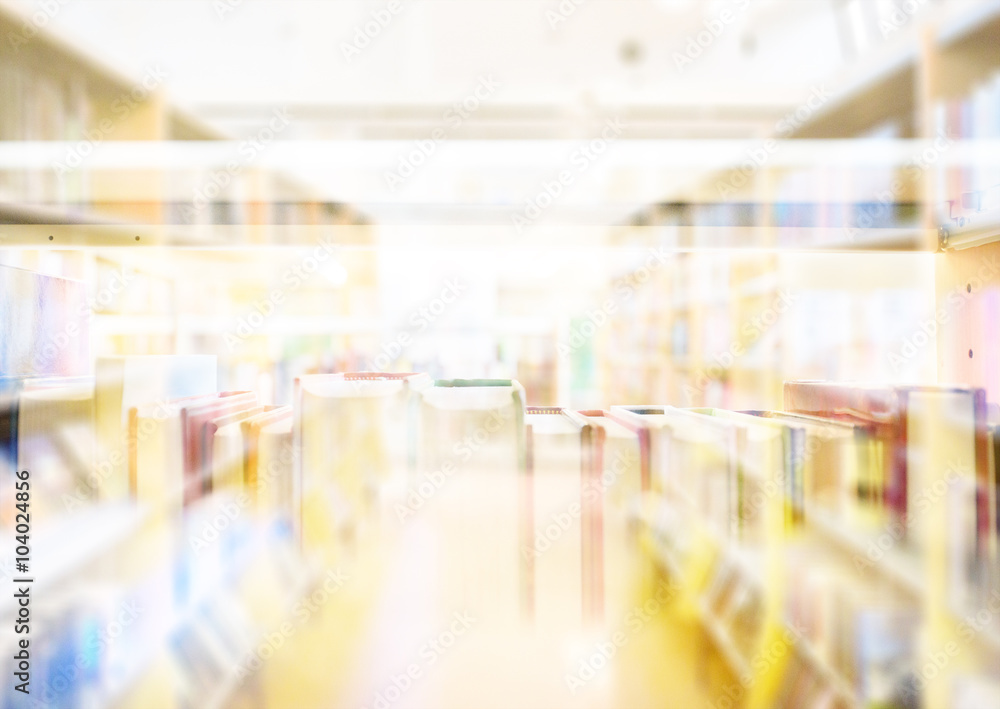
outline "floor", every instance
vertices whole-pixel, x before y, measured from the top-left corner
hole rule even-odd
[[[580,520],[572,514],[565,529],[550,528],[553,541],[534,557],[534,621],[524,621],[519,583],[529,551],[515,557],[508,550],[518,547],[518,492],[495,473],[453,478],[418,510],[402,519],[395,501],[386,500],[379,520],[369,525],[363,535],[330,554],[331,571],[347,577],[335,592],[312,597],[320,602],[303,622],[292,622],[292,631],[231,706],[309,709],[657,709],[732,706],[707,690],[727,684],[725,670],[704,638],[684,594],[641,557],[623,519],[609,512],[604,523],[605,619],[585,627],[581,620]],[[558,519],[560,506],[572,489],[571,479],[539,481],[535,519]]]

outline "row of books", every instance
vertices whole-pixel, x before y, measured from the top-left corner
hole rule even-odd
[[[1000,72],[977,85],[969,96],[950,100],[939,104],[935,113],[935,134],[950,140],[995,140],[1000,137]],[[938,192],[949,209],[949,213],[942,215],[948,223],[963,217],[971,217],[978,213],[1000,209],[1000,170],[988,161],[980,160],[972,166],[950,166],[938,172]]]
[[[756,417],[719,410],[620,407],[611,412],[663,450],[658,486],[681,493],[699,507],[723,537],[742,540],[763,538],[769,533],[753,496],[766,486],[781,485],[787,523],[794,526],[812,517],[869,531],[899,524],[904,545],[920,551],[927,533],[923,511],[935,482],[944,474],[955,477],[951,495],[963,495],[971,514],[960,567],[979,574],[968,560],[987,554],[998,531],[997,494],[985,391],[964,389],[843,385],[816,382],[788,382],[785,391],[787,413],[752,412]],[[95,380],[27,379],[15,400],[7,405],[8,460],[33,469],[60,494],[85,485],[86,498],[116,500],[126,495],[160,504],[186,504],[234,480],[256,480],[258,444],[266,467],[276,454],[289,469],[291,454],[280,450],[292,437],[292,407],[265,407],[252,392],[215,392],[216,362],[211,355],[100,358]],[[495,395],[506,401],[521,388],[512,381],[436,384],[424,375],[361,374],[303,376],[297,383],[295,414],[302,440],[297,445],[306,477],[323,466],[353,510],[394,474],[435,470],[452,452],[439,438],[468,425],[469,417],[448,415],[465,396],[465,409],[482,411]],[[968,454],[959,446],[947,470],[933,470],[913,438],[924,426],[939,425],[969,446]],[[235,472],[228,457],[238,450],[248,451],[242,470]],[[967,579],[967,586],[989,585],[991,578]],[[416,430],[422,420],[425,434],[418,442]],[[423,454],[417,471],[418,447]],[[664,435],[670,443],[655,444]]]
[[[4,315],[0,340],[0,393],[15,388],[18,379],[30,377],[63,376],[78,376],[90,373],[90,313],[85,286],[82,282],[48,276],[17,268],[0,266],[0,310]]]
[[[954,478],[949,495],[962,497],[970,516],[960,527],[966,535],[956,565],[956,588],[989,588],[993,579],[973,562],[989,552],[998,530],[997,495],[985,394],[982,390],[843,385],[813,382],[789,382],[785,391],[788,413],[755,412],[755,418],[720,410],[669,410],[665,407],[612,409],[613,414],[662,450],[657,486],[681,494],[702,510],[723,539],[760,540],[770,533],[755,498],[776,484],[783,490],[786,522],[793,527],[815,517],[869,533],[893,524],[901,527],[901,546],[920,551],[927,533],[923,511],[936,480],[946,473]],[[292,407],[265,407],[253,392],[214,392],[217,364],[211,355],[100,358],[96,381],[27,380],[23,390],[7,408],[8,459],[35,470],[56,501],[82,487],[88,493],[77,498],[115,500],[127,496],[158,505],[185,505],[233,482],[261,480],[270,465],[286,479],[270,489],[288,510],[294,509],[291,461]],[[515,383],[467,382],[445,386],[422,375],[363,374],[311,375],[297,381],[295,415],[299,430],[300,480],[321,469],[351,511],[363,509],[380,485],[402,472],[419,473],[436,470],[453,453],[440,436],[451,436],[476,419],[448,412],[484,409],[480,401],[509,400]],[[919,427],[939,423],[971,446],[969,455],[958,449],[947,470],[932,470],[913,438]],[[489,459],[479,454],[475,460],[481,468]],[[240,450],[245,452],[235,468],[233,459]],[[423,421],[424,440],[418,440],[419,423]],[[523,446],[523,435],[508,442]]]
[[[65,77],[53,77],[51,72],[39,71],[26,64],[5,60],[0,68],[0,95],[5,96],[0,111],[0,141],[81,141],[91,122],[91,104],[81,82],[68,81]],[[52,170],[2,170],[0,174],[0,200],[8,201],[23,200],[32,202],[77,201],[83,198],[86,182],[83,173],[75,173],[61,181]]]
[[[721,511],[710,515],[724,536],[741,539],[766,535],[747,502],[757,487],[775,482],[783,488],[788,523],[797,525],[813,514],[858,528],[880,529],[895,522],[903,526],[906,543],[919,548],[924,535],[919,514],[937,477],[953,473],[970,482],[970,506],[976,516],[975,531],[984,538],[970,540],[973,549],[986,549],[986,536],[996,534],[995,477],[991,471],[988,413],[984,390],[937,387],[858,386],[821,382],[788,382],[785,386],[786,412],[735,412],[713,409],[671,409],[667,407],[623,407],[617,411],[640,427],[669,436],[671,455],[704,455],[703,439],[714,435],[711,451],[740,451],[737,457],[719,458],[719,474],[700,460],[697,465],[662,464],[662,485],[706,504],[708,500],[730,500]],[[912,438],[916,428],[940,417],[968,447],[968,458],[962,461],[957,450],[951,469],[933,470],[926,468],[926,456]],[[758,432],[756,440],[748,436],[747,426]]]
[[[0,206],[58,207],[62,221],[115,219],[187,226],[194,237],[210,237],[212,225],[244,224],[261,226],[248,234],[253,241],[267,224],[267,241],[291,241],[287,225],[333,225],[350,218],[342,204],[320,201],[310,189],[288,175],[247,167],[260,148],[245,142],[237,146],[224,164],[197,169],[117,171],[91,168],[88,162],[107,140],[214,140],[223,137],[186,117],[159,100],[150,99],[151,92],[161,90],[160,78],[152,73],[133,83],[68,47],[32,17],[0,7],[0,34],[7,38],[0,70],[0,142],[62,141],[66,148],[44,168],[10,165],[0,171]],[[270,127],[279,132],[285,128],[273,120]]]
[[[667,406],[611,408],[640,433],[648,492],[644,517],[657,556],[669,573],[690,578],[705,627],[741,682],[771,687],[765,706],[910,706],[922,696],[930,707],[940,705],[943,682],[934,686],[921,674],[923,657],[936,642],[944,646],[997,590],[996,468],[990,419],[982,390],[941,387],[876,387],[814,382],[787,382],[784,412],[673,409]],[[970,664],[986,674],[950,675],[954,689],[989,686],[989,650]],[[791,663],[760,661],[776,636],[794,649]],[[995,621],[984,633],[996,633]]]
[[[33,571],[37,579],[32,632],[32,690],[48,707],[116,706],[137,692],[143,707],[223,706],[258,666],[261,637],[291,616],[291,606],[313,583],[313,563],[300,553],[293,505],[290,407],[261,406],[250,392],[216,392],[216,359],[212,356],[99,357],[94,376],[13,379],[0,409],[4,464],[1,497],[12,500],[13,470],[30,471]],[[12,510],[5,510],[0,525],[5,549],[14,549]],[[22,706],[22,697],[7,683],[0,697],[0,707]],[[4,671],[9,673],[15,652],[4,650]],[[0,616],[6,617],[17,609],[3,603]],[[6,649],[15,636],[0,638]],[[5,554],[3,569],[14,569]]]
[[[0,691],[0,707],[7,709],[29,705],[61,708],[135,706],[177,709],[188,706],[223,707],[237,691],[253,690],[244,680],[260,667],[259,649],[265,635],[292,617],[293,605],[316,584],[316,570],[299,552],[289,527],[278,524],[255,524],[248,515],[222,526],[214,521],[232,497],[223,497],[191,507],[183,524],[164,525],[147,516],[136,516],[116,505],[101,504],[59,529],[61,537],[38,542],[33,552],[38,561],[32,611],[30,687],[34,705],[6,681]],[[58,553],[52,545],[73,547],[109,524],[118,524],[123,514],[130,516],[115,540],[69,569],[40,563]],[[4,653],[0,666],[9,678],[16,669],[16,636],[6,631],[0,641]],[[187,542],[211,527],[218,534],[201,549]],[[66,555],[64,565],[77,561]]]
[[[684,232],[689,239],[695,236],[698,244],[705,246],[736,246],[749,235],[753,227],[772,226],[782,228],[781,245],[820,245],[823,234],[809,234],[808,229],[879,229],[908,227],[915,224],[917,211],[905,196],[889,204],[879,201],[879,196],[891,190],[893,169],[855,169],[826,167],[821,169],[794,170],[779,181],[775,199],[769,203],[737,200],[728,194],[738,192],[732,185],[752,185],[754,177],[746,177],[737,171],[733,173],[738,181],[724,175],[715,184],[716,191],[726,201],[710,204],[682,203],[670,205],[670,210],[657,217],[657,222],[678,228],[695,227],[694,232]],[[745,232],[735,233],[732,228],[744,228]],[[681,238],[678,245],[685,245],[685,239]]]
[[[786,382],[786,412],[742,412],[650,406],[580,412],[525,406],[523,389],[513,380],[432,380],[425,375],[364,373],[300,376],[292,407],[265,407],[252,392],[214,392],[213,359],[168,359],[103,362],[101,379],[122,381],[120,393],[97,387],[115,405],[97,408],[98,418],[111,423],[98,449],[121,451],[129,496],[182,521],[226,491],[245,493],[307,547],[355,541],[374,514],[388,511],[401,522],[426,507],[486,489],[489,503],[445,524],[455,538],[471,540],[455,591],[466,599],[544,622],[560,610],[586,623],[599,623],[616,599],[604,549],[626,536],[616,509],[632,509],[654,529],[669,568],[685,570],[706,542],[717,551],[699,588],[699,602],[706,624],[738,668],[750,666],[774,626],[800,628],[802,655],[828,678],[813,690],[787,688],[788,694],[849,695],[869,701],[889,701],[911,677],[915,640],[899,630],[972,613],[997,589],[995,443],[983,391],[959,388],[862,386],[815,382]],[[609,439],[636,451],[634,464],[618,465],[607,449]],[[181,397],[170,375],[210,391]],[[554,566],[572,558],[578,569],[570,585]],[[26,417],[18,428],[44,440],[46,431]],[[36,455],[29,446],[18,453],[29,466]],[[885,538],[891,544],[873,559],[870,551]],[[67,396],[72,387],[38,389]],[[39,487],[52,474],[39,468]],[[906,612],[920,621],[903,623]]]

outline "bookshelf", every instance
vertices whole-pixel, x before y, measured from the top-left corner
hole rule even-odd
[[[43,27],[25,43],[4,42],[0,50],[0,86],[5,97],[0,110],[0,147],[27,141],[57,142],[66,148],[65,169],[6,168],[0,174],[0,263],[86,281],[94,286],[89,295],[95,352],[144,354],[212,351],[224,356],[222,377],[228,382],[270,380],[269,389],[289,400],[292,379],[278,363],[312,337],[358,360],[368,341],[376,341],[380,322],[377,301],[350,295],[376,292],[378,281],[377,254],[355,248],[372,246],[375,232],[352,206],[330,201],[303,181],[249,164],[211,198],[212,170],[116,170],[88,168],[86,156],[111,141],[180,141],[204,144],[230,138],[167,100],[162,73],[153,66],[141,77],[125,76],[99,62]],[[241,339],[236,347],[227,346],[222,337],[248,315],[240,304],[267,299],[275,274],[261,272],[259,254],[242,254],[234,248],[294,248],[280,255],[292,267],[297,251],[321,243],[355,247],[337,257],[347,275],[348,287],[317,276],[288,294],[283,317]],[[191,248],[183,258],[202,278],[185,278],[162,264],[161,246]],[[26,18],[22,10],[5,3],[0,4],[0,35],[19,37]],[[135,271],[122,294],[104,302],[110,277],[126,267]]]
[[[793,171],[764,164],[741,176],[737,169],[700,175],[684,188],[633,217],[634,225],[666,227],[676,232],[676,247],[736,246],[809,248],[938,250],[942,228],[952,239],[964,231],[973,231],[975,240],[996,238],[997,210],[974,211],[974,221],[960,208],[947,212],[947,201],[961,202],[963,189],[945,185],[939,176],[950,168],[947,155],[927,162],[927,170],[872,171],[856,168],[850,171]],[[761,147],[770,139],[778,141],[859,139],[869,137],[934,140],[942,130],[940,115],[944,103],[969,101],[976,91],[994,85],[1000,64],[995,52],[995,36],[1000,27],[1000,5],[994,0],[928,3],[923,14],[896,31],[832,81],[830,90],[820,87],[825,98],[819,107],[803,101],[801,120],[779,120],[772,135],[760,137]],[[782,186],[792,174],[809,187],[809,197],[786,191]],[[877,195],[888,191],[892,196],[890,211],[880,210]],[[837,210],[823,212],[815,202],[818,196]],[[965,137],[990,138],[995,134],[979,132]],[[971,192],[982,192],[993,185],[971,186]],[[874,217],[872,225],[862,221],[866,213]],[[900,182],[898,189],[892,189],[894,178]],[[847,239],[849,227],[857,228]]]
[[[989,401],[1000,402],[1000,337],[1000,212],[990,209],[995,177],[945,156],[914,179],[900,169],[824,171],[764,166],[748,178],[734,171],[702,175],[611,233],[608,245],[637,247],[661,238],[672,255],[658,268],[622,270],[599,292],[620,307],[565,364],[551,353],[586,320],[585,315],[555,324],[526,307],[485,328],[518,351],[513,409],[558,403],[567,369],[593,367],[592,376],[572,379],[573,404],[667,401],[694,411],[608,413],[611,422],[658,416],[672,419],[653,427],[684,454],[659,472],[639,503],[640,544],[660,570],[683,584],[689,611],[737,681],[756,674],[760,648],[773,641],[793,650],[758,676],[744,703],[773,707],[794,662],[808,669],[836,707],[858,707],[868,680],[855,675],[823,632],[786,639],[800,619],[815,621],[816,607],[870,594],[897,600],[896,619],[921,618],[919,647],[931,653],[961,639],[962,617],[977,608],[951,605],[944,583],[952,572],[943,534],[922,549],[892,546],[857,583],[835,584],[871,551],[871,530],[785,492],[768,496],[760,515],[763,533],[744,537],[744,517],[719,515],[725,477],[743,485],[783,484],[780,461],[791,459],[807,425],[775,427],[737,411],[785,409],[784,382],[790,379],[956,382],[983,389]],[[124,182],[118,173],[78,170],[67,183],[15,170],[0,174],[0,231],[6,243],[24,247],[1,255],[5,264],[93,283],[92,300],[126,267],[135,281],[94,313],[92,350],[103,353],[220,352],[219,388],[255,391],[261,404],[292,399],[291,372],[361,369],[390,327],[378,307],[379,268],[371,230],[351,207],[330,202],[290,176],[249,168],[202,208],[190,210],[192,191],[210,179],[210,171],[143,171]],[[834,95],[797,128],[773,137],[792,140],[924,139],[995,140],[974,121],[1000,70],[995,40],[1000,33],[1000,2],[931,3],[929,15],[874,51],[874,60],[837,78]],[[0,54],[0,91],[25,105],[0,112],[0,140],[74,141],[114,115],[113,101],[135,85],[42,33],[12,61]],[[250,312],[240,306],[268,297],[269,248],[284,256],[328,233],[362,248],[339,255],[347,282],[312,282],[289,296],[281,316],[253,328],[230,353],[224,335]],[[218,141],[224,137],[154,93],[115,128],[114,140]],[[956,678],[989,674],[1000,664],[1000,635],[987,629],[962,646],[960,659],[927,684],[927,709],[951,707],[950,684]],[[376,475],[362,481],[349,461],[338,473],[353,513],[329,513],[315,494],[316,520],[344,525],[306,529],[311,535],[351,537],[349,519],[369,514]],[[452,444],[469,426],[446,406],[425,402],[424,417],[438,428],[421,438],[424,472],[434,472]],[[232,677],[190,679],[192,702],[223,706],[237,682]],[[912,431],[952,453],[946,421],[921,421]],[[109,556],[144,524],[131,523],[94,542]],[[897,368],[890,357],[899,343],[922,335],[925,342]],[[949,529],[949,507],[932,504],[926,523],[931,532]],[[153,672],[130,704],[144,707],[161,688]],[[518,421],[502,453],[531,450]],[[195,625],[196,610],[187,609],[168,628],[181,636]],[[193,597],[192,603],[234,603],[229,589]],[[0,33],[20,25],[18,16],[0,5]],[[892,331],[893,322],[933,322],[932,330]],[[154,660],[170,677],[188,672],[166,657]],[[56,117],[28,127],[13,120],[22,113]],[[516,588],[505,588],[507,616],[516,617]],[[344,439],[364,417],[341,414]],[[122,675],[113,691],[132,694],[131,675]],[[943,454],[924,459],[931,473],[949,461]],[[175,246],[170,270],[159,264],[165,245]],[[77,573],[69,566],[45,572],[60,581]],[[284,441],[288,411],[281,410],[282,425],[268,433]],[[517,490],[495,489],[513,510]],[[59,225],[59,245],[45,246],[52,224]],[[876,198],[888,188],[894,197],[885,211]],[[477,519],[455,525],[456,536],[476,527]],[[310,358],[309,351],[337,352],[337,359]],[[108,561],[89,548],[77,553],[88,560]],[[111,508],[98,508],[104,522],[116,521]],[[305,572],[291,598],[311,583]],[[718,183],[740,184],[721,197]],[[247,655],[221,656],[240,665]],[[555,413],[528,409],[527,417]],[[859,221],[878,210],[871,225]]]
[[[688,187],[647,208],[610,238],[619,247],[662,245],[674,252],[671,261],[598,341],[603,399],[614,402],[642,400],[733,409],[783,408],[782,382],[790,378],[952,384],[982,388],[989,402],[999,401],[997,323],[1000,318],[1000,200],[1000,177],[989,162],[969,154],[973,145],[989,150],[997,137],[1000,3],[991,1],[928,4],[926,17],[901,30],[836,81],[832,98],[795,130],[773,137],[795,140],[917,139],[938,151],[919,171],[908,165],[891,170],[842,172],[762,167],[722,197],[717,183],[733,183],[737,171],[698,175]],[[926,524],[947,532],[921,551],[892,546],[871,567],[858,592],[882,594],[922,617],[925,631],[916,644],[928,658],[939,649],[958,649],[924,681],[923,708],[960,707],[956,685],[996,675],[1000,652],[993,630],[964,633],[979,607],[952,604],[944,581],[953,571],[945,538],[956,535],[951,502],[931,505]],[[740,547],[707,529],[710,512],[679,489],[665,488],[656,507],[644,510],[644,548],[665,575],[683,580],[704,633],[738,679],[747,673],[755,656],[740,652],[726,624],[704,599],[706,571]],[[782,575],[794,572],[806,589],[821,592],[833,572],[852,576],[851,564],[871,552],[871,536],[815,510],[806,510],[807,524],[789,540],[790,553],[760,578],[766,598],[792,598]],[[832,691],[836,706],[861,706],[854,678],[807,637],[794,643],[795,662],[811,668]],[[743,336],[742,327],[788,288],[802,298],[796,312],[756,338]],[[940,483],[948,464],[939,451],[958,452],[946,442],[947,423],[938,422],[920,434],[938,444],[925,485]],[[761,675],[745,706],[774,706],[783,669]],[[888,333],[894,320],[911,318],[899,309],[907,301],[921,306],[904,341],[920,345],[905,351]],[[883,210],[875,197],[888,190],[892,198]],[[835,362],[820,357],[823,350],[836,351]],[[774,634],[783,620],[768,615]],[[992,548],[979,563],[995,564]],[[874,217],[868,227],[859,222],[866,212]],[[939,149],[942,135],[955,150]],[[827,335],[844,327],[844,338]],[[742,353],[727,357],[733,345]],[[895,352],[895,367],[885,358]]]
[[[213,169],[113,169],[88,167],[86,158],[108,141],[224,141],[230,138],[168,102],[164,86],[168,78],[158,66],[148,67],[143,75],[129,78],[109,68],[44,28],[22,43],[6,42],[0,49],[0,86],[6,99],[0,111],[0,141],[59,141],[66,151],[64,159],[54,161],[51,169],[9,168],[0,171],[0,214],[6,243],[30,245],[45,240],[49,230],[25,228],[24,224],[59,225],[60,239],[86,244],[131,245],[137,228],[148,243],[166,243],[202,245],[307,243],[315,237],[314,227],[338,227],[347,242],[371,244],[371,232],[364,227],[366,219],[352,207],[323,198],[309,185],[250,163],[219,179],[227,164]],[[5,37],[22,37],[22,27],[31,20],[18,8],[4,2],[0,7],[0,32]]]
[[[956,688],[976,676],[990,677],[997,659],[994,630],[968,633],[969,610],[955,599],[980,597],[992,580],[956,582],[955,535],[964,533],[954,514],[976,509],[973,478],[952,477],[954,470],[985,470],[992,462],[976,442],[981,433],[971,408],[961,409],[982,393],[945,387],[844,389],[855,408],[837,405],[836,411],[871,411],[876,427],[789,414],[737,413],[715,409],[681,410],[667,406],[613,407],[611,412],[637,428],[651,483],[640,514],[643,546],[663,572],[681,584],[706,637],[728,666],[747,707],[802,706],[805,697],[827,696],[834,706],[896,705],[899,696],[886,694],[886,680],[905,693],[898,669],[879,664],[891,656],[914,665],[915,694],[923,707],[955,707]],[[870,475],[886,468],[862,452],[880,438],[905,451],[911,521],[886,545],[892,512],[855,486],[857,480],[885,486],[885,499],[901,503],[888,478],[879,482]],[[827,384],[786,383],[785,409],[810,408],[801,393]],[[904,408],[892,409],[909,436],[901,444],[885,426],[882,400]],[[982,569],[993,568],[991,545],[977,551]],[[940,657],[933,671],[925,671],[925,663]],[[984,423],[985,409],[977,409],[976,420]]]
[[[789,283],[789,256],[770,249],[840,251],[858,255],[844,273],[879,262],[879,252],[921,252],[936,260],[929,281],[926,263],[920,266],[922,276],[885,286],[935,294],[940,302],[952,287],[968,286],[971,265],[988,263],[995,252],[987,245],[1000,238],[1000,177],[985,167],[965,168],[947,151],[932,147],[942,133],[961,149],[961,139],[991,140],[996,116],[984,107],[995,102],[1000,62],[994,40],[1000,28],[1000,4],[992,0],[928,4],[923,15],[899,29],[831,83],[830,98],[795,127],[777,128],[771,139],[788,141],[858,139],[874,135],[902,140],[924,139],[935,159],[896,168],[807,170],[764,166],[741,178],[736,170],[698,176],[685,188],[648,208],[611,236],[610,243],[617,247],[658,246],[675,250],[674,263],[655,278],[626,316],[614,319],[614,336],[600,340],[607,365],[600,378],[607,401],[634,400],[634,394],[643,391],[690,405],[780,405],[781,375],[832,378],[859,376],[861,372],[796,367],[795,342],[784,324],[765,334],[755,348],[739,330]],[[957,328],[963,328],[969,346],[954,347],[948,360],[957,363],[971,350],[991,354],[990,335],[974,336],[972,323],[990,321],[993,281],[960,314],[961,323],[947,324],[939,337],[939,363]],[[921,362],[905,373],[912,380],[933,380],[936,374],[974,383],[963,370]],[[734,250],[727,279],[713,281],[701,271],[715,248]],[[857,278],[844,279],[833,288],[858,291],[849,298],[866,298],[879,289],[879,276],[868,274],[859,288]],[[856,334],[854,347],[877,353],[886,344]],[[747,352],[730,367],[719,363],[731,346]],[[865,379],[884,375],[895,381],[902,373],[878,366]],[[614,377],[614,370],[627,365],[646,374]],[[728,303],[716,303],[705,291],[721,292]],[[810,273],[821,277],[823,268],[813,265]],[[719,183],[734,186],[723,196]],[[894,307],[886,293],[884,309]]]

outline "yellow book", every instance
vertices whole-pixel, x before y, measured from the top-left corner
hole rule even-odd
[[[245,446],[240,423],[244,420],[266,411],[264,406],[252,408],[216,419],[211,423],[215,430],[212,451],[212,490],[241,490],[245,476],[244,467]]]
[[[278,407],[244,419],[240,423],[244,446],[244,486],[259,511],[271,511],[275,508],[269,503],[283,499],[282,488],[291,486],[292,468],[291,447],[291,407]],[[282,433],[287,427],[287,434],[282,441]],[[289,448],[281,450],[286,442]]]

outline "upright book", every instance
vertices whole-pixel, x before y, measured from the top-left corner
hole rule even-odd
[[[102,499],[123,499],[128,493],[127,435],[129,410],[133,407],[195,395],[208,394],[217,390],[216,379],[217,362],[215,355],[149,355],[145,356],[116,356],[98,357],[96,365],[95,402],[98,443],[98,460],[107,466],[109,474],[102,479],[101,494]]]

